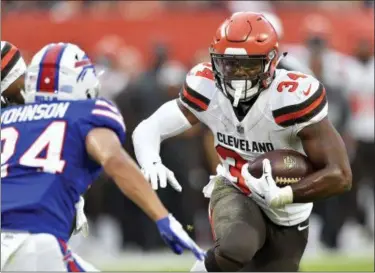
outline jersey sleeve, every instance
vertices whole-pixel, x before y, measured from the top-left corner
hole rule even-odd
[[[198,112],[202,112],[207,110],[215,92],[216,91],[214,77],[211,64],[209,63],[200,63],[191,69],[187,74],[185,82],[179,96],[181,103],[188,108]]]
[[[320,121],[328,115],[328,104],[326,96],[326,91],[322,83],[321,83],[312,76],[306,76],[306,78],[299,79],[298,82],[289,79],[278,82],[276,94],[278,93],[272,103],[272,114],[276,124],[284,128],[293,126],[294,132],[297,133],[305,127],[311,125]],[[293,82],[297,82],[297,84],[290,84]]]
[[[119,138],[121,143],[124,143],[125,139],[125,134],[126,130],[124,121],[122,115],[118,109],[113,103],[108,100],[102,99],[97,99],[93,101],[84,101],[90,103],[84,116],[80,120],[79,125],[79,129],[82,135],[86,137],[89,132],[93,129],[102,127],[110,129],[116,133]]]

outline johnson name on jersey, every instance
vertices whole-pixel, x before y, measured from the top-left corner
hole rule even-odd
[[[93,100],[65,101],[48,102],[9,107],[4,110],[1,115],[1,185],[2,189],[1,198],[2,228],[10,230],[24,230],[34,233],[49,233],[67,242],[75,213],[74,204],[79,200],[79,196],[85,192],[91,183],[95,180],[102,169],[100,165],[90,159],[86,150],[85,141],[87,134],[94,128],[108,128],[115,131],[122,143],[125,139],[125,127],[122,116],[116,107],[108,101],[101,99]]]
[[[225,171],[224,175],[236,187],[246,194],[251,194],[241,175],[241,168],[248,161],[252,161],[261,154],[277,149],[292,149],[304,153],[301,141],[298,136],[298,132],[305,127],[318,122],[327,116],[328,106],[323,85],[313,77],[297,72],[282,70],[277,70],[273,81],[269,88],[262,91],[244,118],[239,120],[236,115],[229,99],[216,87],[210,63],[204,63],[196,66],[188,73],[184,87],[180,94],[180,101],[202,122],[210,128],[214,136],[214,145]],[[307,218],[311,212],[312,204],[291,204],[282,209],[264,209],[271,219],[281,225],[291,225]]]

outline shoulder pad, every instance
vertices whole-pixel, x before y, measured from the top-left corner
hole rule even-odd
[[[216,91],[214,76],[211,63],[200,63],[191,69],[188,73],[183,87],[180,93],[180,100],[188,107],[200,112],[207,110],[211,100],[213,97]]]
[[[105,117],[114,121],[119,124],[121,128],[125,131],[125,124],[122,116],[120,112],[114,103],[106,99],[102,98],[98,99],[95,99],[95,105],[92,111],[91,112],[92,115]]]
[[[86,136],[91,129],[103,127],[113,130],[118,136],[122,143],[125,139],[125,133],[126,129],[124,121],[122,116],[120,112],[117,108],[111,101],[105,99],[99,98],[101,99],[89,100],[82,100],[77,106],[82,114],[79,123],[79,129],[84,137]],[[83,107],[87,109],[87,111],[83,111]]]
[[[275,84],[273,90],[271,105],[272,113],[276,123],[284,128],[292,125],[304,123],[315,120],[319,115],[319,120],[326,116],[328,112],[327,105],[326,92],[323,84],[313,77],[299,72],[281,71],[275,80]]]

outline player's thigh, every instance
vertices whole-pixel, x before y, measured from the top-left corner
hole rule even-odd
[[[216,241],[215,245],[220,254],[236,261],[240,263],[244,263],[252,259],[253,255],[261,248],[265,241],[266,233],[266,225],[260,209],[252,199],[246,196],[223,179],[221,179],[216,182],[210,201],[211,213],[211,221]]]
[[[8,263],[4,267],[3,271],[67,271],[63,260],[63,256],[60,249],[57,239],[53,236],[48,234],[31,234],[17,250],[13,254],[9,259]]]
[[[28,238],[30,234],[26,232],[16,232],[4,230],[2,230],[1,233],[1,271],[2,271],[9,267],[16,253]]]
[[[306,247],[308,239],[308,228],[302,228],[308,226],[308,220],[296,226],[288,227],[281,227],[269,222],[268,225],[268,233],[266,242],[264,246],[256,255],[254,259],[254,263],[257,271],[267,272],[276,272],[274,271],[283,272],[290,271],[295,272],[299,270],[299,265]],[[301,228],[304,230],[299,230],[298,226]]]

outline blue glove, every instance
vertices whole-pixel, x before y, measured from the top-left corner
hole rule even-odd
[[[204,251],[192,240],[182,227],[182,226],[170,213],[168,216],[157,221],[156,223],[162,238],[169,247],[177,254],[182,254],[184,249],[187,249],[193,252],[197,259],[203,261],[206,255]]]

